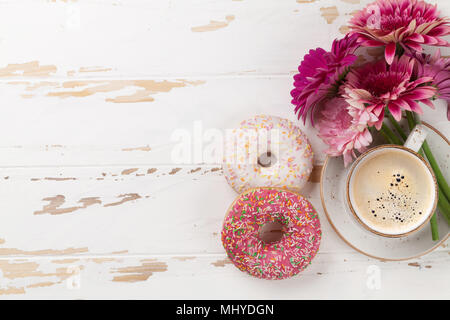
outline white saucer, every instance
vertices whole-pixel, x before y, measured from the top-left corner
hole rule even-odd
[[[431,235],[431,231],[429,223],[420,230],[408,236],[400,238],[387,238],[378,236],[363,228],[355,219],[352,215],[345,201],[345,185],[348,172],[351,166],[344,168],[342,157],[327,157],[322,171],[321,180],[321,197],[324,210],[331,225],[340,237],[350,246],[356,250],[370,257],[382,260],[392,260],[396,261],[416,258],[432,251],[448,239],[450,232],[450,228],[444,218],[438,212],[439,241],[433,241]],[[427,140],[434,155],[441,168],[441,170],[447,181],[450,181],[450,144],[443,134],[428,124],[424,123],[427,127],[428,133]],[[378,145],[375,141],[372,146]]]

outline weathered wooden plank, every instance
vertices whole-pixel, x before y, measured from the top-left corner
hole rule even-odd
[[[227,184],[219,167],[117,167],[13,168],[2,170],[0,213],[1,218],[0,237],[4,241],[0,245],[0,256],[68,255],[73,254],[104,254],[123,250],[135,254],[160,254],[219,253],[223,251],[220,239],[221,225],[227,209],[237,195]],[[326,235],[321,250],[327,252],[334,250],[347,252],[352,249],[345,246],[332,231],[322,211],[317,180],[313,177],[311,182],[305,187],[304,194],[318,209]]]
[[[373,1],[338,1],[332,0],[310,1],[233,1],[229,0],[213,1],[198,0],[169,2],[165,1],[114,0],[100,1],[65,1],[31,0],[11,1],[0,1],[0,29],[2,33],[2,54],[0,58],[0,77],[15,78],[18,73],[30,78],[49,76],[83,78],[109,77],[116,78],[130,77],[134,79],[147,76],[160,77],[174,77],[214,75],[259,74],[291,74],[295,72],[302,56],[311,48],[320,47],[329,48],[333,39],[341,36],[352,13]],[[435,1],[444,14],[450,14],[450,4],[446,0]],[[38,62],[40,67],[32,66]]]
[[[227,184],[219,167],[117,167],[17,168],[4,169],[1,179],[0,226],[0,256],[83,255],[108,254],[119,251],[125,251],[131,254],[182,254],[219,253],[223,252],[220,236],[223,219],[228,208],[237,195]],[[322,208],[318,182],[309,182],[302,192],[312,203],[319,213],[324,234],[320,252],[349,252],[353,251],[334,232],[328,222]]]
[[[345,299],[351,298],[418,299],[448,298],[450,294],[448,287],[450,280],[446,267],[450,261],[448,250],[434,252],[420,259],[407,262],[381,262],[370,259],[356,253],[319,253],[310,266],[301,274],[288,280],[278,281],[266,281],[253,278],[241,272],[222,254],[187,256],[110,256],[55,258],[30,258],[20,259],[0,258],[0,270],[2,274],[0,286],[0,299],[49,297],[70,298],[90,298],[101,297],[105,298],[168,299],[209,299],[213,297],[219,299],[310,299],[318,298]]]
[[[273,77],[245,78],[224,78],[190,81],[183,86],[164,92],[153,92],[154,101],[135,103],[115,103],[111,101],[125,94],[114,85],[107,90],[91,91],[86,95],[79,95],[75,93],[86,90],[76,86],[65,85],[65,81],[43,87],[33,82],[25,84],[20,80],[0,84],[3,99],[8,102],[0,111],[0,117],[5,120],[0,127],[0,167],[62,166],[160,165],[176,165],[173,155],[174,150],[182,141],[179,136],[183,133],[191,144],[191,165],[200,164],[220,165],[220,161],[210,161],[204,158],[194,159],[194,143],[200,142],[200,152],[206,152],[215,141],[207,136],[220,132],[220,137],[225,138],[226,131],[237,127],[240,121],[258,114],[268,114],[287,118],[297,123],[309,136],[318,164],[324,161],[326,147],[317,136],[317,130],[297,120],[290,102],[289,90],[293,81],[288,77]],[[448,123],[445,117],[446,105],[441,101],[436,101],[437,111],[426,106],[424,119],[432,123],[446,135],[450,135]],[[51,92],[70,92],[71,97],[51,96]],[[132,86],[124,90],[132,95],[140,89]],[[33,98],[22,98],[24,92],[32,94]]]
[[[299,124],[308,133],[319,163],[324,160],[323,147],[312,128],[297,121],[290,100],[289,90],[293,79],[286,77],[247,78],[243,77],[185,81],[172,80],[182,85],[168,90],[172,85],[157,81],[162,88],[151,93],[155,101],[119,103],[113,102],[126,94],[135,95],[139,88],[119,80],[107,81],[104,86],[97,83],[77,86],[71,81],[56,82],[46,85],[40,85],[40,80],[25,83],[20,80],[0,84],[0,89],[9,107],[0,109],[0,116],[6,120],[0,128],[1,167],[20,166],[30,166],[115,165],[125,164],[148,165],[173,165],[172,153],[175,147],[181,143],[180,134],[186,134],[192,143],[191,150],[200,138],[203,152],[214,142],[207,136],[219,130],[223,139],[226,131],[237,127],[241,121],[257,114],[269,114],[291,119]],[[192,160],[191,164],[205,163],[206,159]],[[23,93],[32,94],[32,98],[22,98]]]

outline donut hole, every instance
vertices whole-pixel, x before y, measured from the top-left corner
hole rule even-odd
[[[270,221],[272,222],[268,222],[262,226],[259,233],[260,239],[266,243],[271,243],[280,241],[284,234],[284,225],[277,221]]]
[[[268,152],[265,152],[258,157],[258,165],[265,168],[273,166],[276,162],[277,160],[275,156],[270,151],[266,151]]]

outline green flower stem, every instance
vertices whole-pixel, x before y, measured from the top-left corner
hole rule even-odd
[[[384,122],[382,125],[381,131],[385,133],[384,134],[388,136],[390,141],[394,144],[400,145],[404,144],[402,142],[394,133]]]
[[[429,148],[428,144],[426,140],[419,151],[419,152],[424,158],[424,152],[436,176],[438,183],[439,196],[438,199],[438,207],[442,215],[446,219],[448,224],[450,225],[450,206],[449,202],[442,189],[442,184],[446,185],[447,184],[437,163]],[[437,221],[437,216],[436,211],[430,220],[430,223],[433,241],[439,240],[438,228]],[[421,123],[416,120],[412,112],[407,111],[406,114],[409,128],[412,130],[416,124]],[[424,150],[427,149],[427,151]]]
[[[436,160],[432,153],[430,148],[426,140],[425,140],[422,146],[422,150],[423,150],[436,176],[438,183],[442,190],[443,194],[447,199],[448,200],[450,200],[450,188],[441,171],[439,165],[438,165]],[[412,127],[416,124],[420,123],[420,121],[417,121],[414,116],[411,112],[407,112],[407,116],[409,125],[411,130],[411,126],[410,122],[412,122],[413,126]]]
[[[406,111],[406,115],[409,128],[411,131],[414,128],[415,124],[415,118],[413,114],[411,113],[413,112]]]
[[[385,132],[383,128],[381,128],[380,131],[379,131],[388,143],[389,144],[394,144],[394,143],[389,135]]]
[[[447,221],[447,222],[450,226],[450,204],[443,195],[441,190],[439,187],[439,197],[438,206],[442,214]]]
[[[431,230],[432,236],[432,240],[434,241],[438,241],[439,239],[439,234],[437,220],[437,213],[435,212],[431,218],[430,221]]]
[[[424,151],[427,158],[428,159],[431,166],[432,167],[438,181],[440,187],[441,187],[443,194],[449,201],[450,197],[450,190],[449,186],[442,173],[433,155],[427,142],[428,141],[424,141],[422,148]]]
[[[388,118],[391,123],[394,127],[403,140],[404,141],[406,141],[407,137],[403,130],[399,124],[388,110],[387,112]]]

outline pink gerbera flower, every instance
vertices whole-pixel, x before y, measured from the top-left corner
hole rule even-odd
[[[366,111],[376,116],[377,120],[374,124],[378,130],[380,129],[384,118],[385,107],[386,107],[397,121],[401,120],[403,110],[413,111],[422,115],[422,110],[417,102],[422,102],[433,108],[433,104],[428,100],[435,95],[436,91],[434,87],[426,84],[431,82],[433,78],[425,76],[420,77],[413,81],[411,80],[416,61],[414,58],[404,55],[394,59],[392,65],[388,66],[384,60],[368,63],[358,68],[352,70],[347,74],[346,82],[343,87],[343,95],[348,103],[356,108],[360,108],[364,104]]]
[[[311,113],[311,121],[314,126],[313,111],[317,105],[327,97],[331,97],[337,93],[337,87],[347,71],[347,67],[354,63],[358,56],[353,54],[358,46],[356,42],[357,36],[350,36],[346,35],[343,39],[334,41],[330,53],[321,48],[310,50],[298,68],[299,73],[294,76],[294,88],[291,92],[292,102],[295,106],[295,113],[306,122],[307,113]]]
[[[324,103],[323,107],[317,116],[319,132],[318,135],[329,147],[326,153],[332,156],[338,156],[343,155],[345,167],[356,157],[355,149],[361,152],[365,151],[372,141],[372,137],[368,128],[368,123],[373,120],[372,116],[363,109],[356,108],[348,104],[344,98],[334,98]]]
[[[364,46],[385,46],[385,57],[388,64],[392,63],[395,55],[397,44],[400,44],[405,50],[415,52],[422,52],[422,44],[442,46],[449,46],[448,42],[442,39],[443,36],[450,34],[449,20],[446,18],[440,18],[436,7],[421,0],[377,0],[355,15],[350,22],[351,33],[360,35],[358,41]]]
[[[432,77],[432,85],[437,88],[437,97],[438,97],[447,101],[448,108],[447,111],[447,117],[450,121],[450,59],[441,57],[440,50],[436,50],[435,54],[433,56],[431,55],[419,54],[415,56],[418,61],[417,66],[416,77]]]

